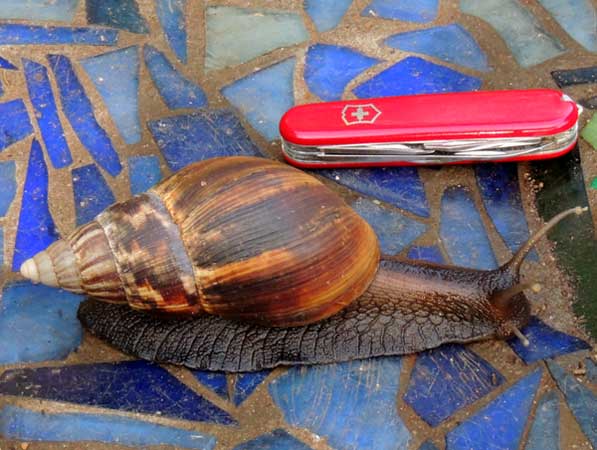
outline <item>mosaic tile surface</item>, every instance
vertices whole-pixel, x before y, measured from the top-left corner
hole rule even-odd
[[[597,177],[595,100],[597,36],[594,28],[597,6],[593,0],[482,1],[407,0],[254,2],[165,0],[0,0],[0,323],[0,447],[80,449],[167,446],[196,449],[526,449],[561,449],[571,441],[582,450],[597,446],[594,340],[585,330],[597,330],[597,316],[590,304],[570,301],[595,297],[595,224]],[[83,296],[22,281],[17,272],[23,261],[93,217],[111,203],[144,192],[170,174],[198,160],[221,156],[244,155],[281,159],[278,120],[289,107],[308,102],[410,94],[534,87],[559,88],[587,109],[579,122],[582,137],[573,153],[558,160],[516,164],[433,167],[352,168],[310,171],[344,198],[376,231],[383,252],[394,257],[482,269],[498,268],[547,219],[567,206],[588,205],[593,214],[570,219],[550,233],[524,261],[522,281],[539,281],[545,289],[531,296],[533,317],[522,331],[531,343],[526,348],[516,339],[449,345],[415,355],[234,374],[200,371],[134,360],[86,333],[75,315]]]

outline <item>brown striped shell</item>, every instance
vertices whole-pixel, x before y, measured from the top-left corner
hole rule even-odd
[[[127,302],[132,308],[180,314],[209,313],[229,318],[275,326],[291,326],[314,322],[332,315],[361,295],[374,278],[379,263],[379,247],[373,230],[342,199],[314,177],[283,164],[261,158],[232,157],[212,159],[190,165],[145,193],[109,207],[93,221],[77,229],[65,239],[57,242],[22,266],[22,272],[27,278],[113,302]]]

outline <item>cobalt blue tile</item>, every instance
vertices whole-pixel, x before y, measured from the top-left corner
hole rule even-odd
[[[522,330],[523,334],[527,337],[530,343],[528,347],[523,346],[519,339],[512,339],[507,342],[510,346],[525,363],[530,364],[536,361],[555,357],[561,355],[591,348],[587,342],[575,337],[556,330],[550,327],[536,317],[532,317],[529,324]]]
[[[561,367],[551,360],[546,361],[550,372],[556,381],[559,388],[564,394],[566,401],[576,420],[594,448],[597,448],[597,412],[597,396],[587,387],[580,383],[572,376],[564,371]]]
[[[133,33],[148,33],[149,29],[145,20],[140,14],[138,6],[135,0],[86,0],[87,23],[94,24],[104,25],[129,31]]]
[[[234,450],[308,450],[311,448],[281,429],[276,429],[270,433],[264,434],[256,438],[241,444],[235,447]]]
[[[446,263],[440,250],[437,246],[414,246],[409,249],[407,256],[410,259],[421,260],[430,262],[438,264],[442,264]]]
[[[446,450],[457,450],[518,449],[523,432],[531,409],[533,398],[538,388],[542,373],[541,369],[538,369],[522,379],[472,416],[468,418],[446,435]]]
[[[590,67],[584,67],[572,69],[551,71],[551,74],[555,82],[557,83],[559,87],[565,87],[580,84],[597,83],[597,66]]]
[[[121,416],[102,414],[66,413],[50,413],[46,411],[34,411],[11,405],[6,405],[0,411],[0,434],[7,439],[16,439],[24,441],[56,441],[71,442],[90,441],[110,443],[126,446],[143,447],[157,445],[171,445],[180,448],[207,450],[213,449],[217,443],[215,437],[208,434],[146,422],[141,420]]]
[[[477,164],[475,168],[476,179],[480,190],[485,208],[497,230],[513,254],[529,239],[529,231],[521,199],[518,176],[518,164]],[[534,250],[527,258],[536,261],[538,260],[537,254]]]
[[[128,158],[129,170],[129,174],[131,193],[135,195],[146,191],[161,180],[162,177],[159,160],[157,156],[133,156]]]
[[[406,32],[394,35],[385,40],[385,44],[391,47],[405,51],[425,54],[445,61],[485,72],[490,70],[486,55],[469,32],[458,24],[451,24],[425,29]]]
[[[408,0],[374,0],[362,11],[361,15],[415,22],[423,23],[432,21],[437,17],[438,11],[438,0],[420,0],[416,1]]]
[[[31,102],[35,111],[35,116],[47,151],[53,166],[56,168],[66,167],[72,163],[72,157],[70,151],[59,116],[46,67],[33,61],[26,59],[22,59],[23,66]]]
[[[176,116],[150,121],[148,126],[170,169],[176,171],[195,161],[221,156],[246,155],[255,156],[259,155],[259,150],[250,139],[237,117],[230,110],[222,109],[220,110],[203,110],[193,114]]]
[[[2,57],[0,57],[0,67],[1,69],[14,70],[18,70],[16,66],[14,66],[11,62],[6,59]]]
[[[587,378],[591,383],[596,384],[597,384],[597,364],[591,359],[586,357],[585,361],[585,365],[587,374]]]
[[[566,32],[587,50],[593,52],[597,52],[597,26],[596,24],[597,12],[590,0],[539,0],[539,3],[550,12],[553,17]]]
[[[138,101],[139,73],[139,58],[137,45],[83,59],[81,64],[95,85],[126,144],[133,144],[139,142],[141,138],[141,129],[139,120]]]
[[[441,204],[440,236],[444,246],[452,262],[459,266],[480,269],[492,269],[498,266],[493,250],[480,215],[468,191],[460,187],[450,187],[443,193]]]
[[[14,199],[16,192],[16,181],[15,177],[16,165],[15,161],[10,160],[8,161],[0,162],[0,217],[4,217],[7,213]]]
[[[341,21],[346,12],[352,3],[352,0],[305,0],[304,4],[305,10],[310,17],[319,32],[329,31],[337,26]]]
[[[229,399],[228,391],[227,376],[225,372],[210,372],[204,371],[192,370],[191,372],[198,381],[209,388],[221,397],[227,400]]]
[[[238,374],[234,384],[233,403],[237,406],[246,400],[254,391],[267,377],[271,371],[269,370],[265,370],[261,371],[249,373]]]
[[[420,446],[418,450],[438,450],[438,449],[432,442],[428,441],[426,441]]]
[[[166,39],[179,61],[186,64],[187,60],[187,38],[185,18],[185,14],[186,0],[156,0],[155,4],[157,15],[165,35]]]
[[[48,172],[41,147],[37,141],[33,139],[31,148],[24,187],[13,258],[13,271],[17,271],[23,262],[47,247],[59,237],[48,205]]]
[[[273,400],[282,411],[287,423],[296,427],[302,427],[326,439],[329,447],[345,449],[372,449],[381,450],[408,447],[411,435],[398,414],[396,399],[400,385],[401,359],[397,357],[388,357],[309,367],[292,367],[285,373],[270,383],[269,388]]]
[[[201,88],[178,72],[168,60],[165,55],[150,45],[144,45],[144,58],[151,77],[166,104],[170,109],[187,108],[201,108],[207,105],[207,97]]]
[[[308,49],[305,62],[304,79],[310,91],[326,101],[340,100],[347,84],[358,75],[380,61],[364,55],[347,47],[323,44],[315,44]]]
[[[41,26],[18,24],[0,24],[0,45],[81,45],[112,46],[116,45],[118,40],[118,30],[99,28],[49,26],[45,25]]]
[[[71,62],[65,55],[47,55],[57,82],[64,112],[81,142],[85,146],[97,163],[111,175],[115,176],[119,174],[122,168],[118,155],[107,132],[99,125],[93,112],[93,107],[77,77]]]
[[[124,362],[70,365],[62,367],[44,367],[7,370],[0,377],[0,393],[19,396],[39,398],[139,413],[154,414],[182,419],[230,425],[237,423],[230,415],[190,389],[161,367],[144,361],[128,361]]]
[[[0,0],[0,19],[22,19],[32,21],[53,21],[70,22],[73,20],[79,0],[55,0],[51,1],[43,0],[29,0],[25,2],[21,0]]]
[[[418,355],[415,363],[404,399],[423,420],[433,427],[438,425],[451,416],[457,411],[473,403],[489,393],[504,382],[504,377],[484,359],[460,345],[448,345]]]
[[[279,135],[278,128],[279,121],[283,114],[294,105],[293,82],[295,63],[295,58],[291,58],[256,72],[225,87],[221,91],[228,101],[238,109],[252,126],[269,141],[277,139]]]
[[[81,344],[82,328],[76,316],[79,304],[83,297],[61,290],[41,285],[35,285],[28,282],[20,282],[7,285],[2,292],[2,301],[0,305],[0,360],[0,364],[9,364],[64,359]]]
[[[12,144],[30,135],[33,131],[25,105],[21,98],[0,104],[0,152]]]
[[[528,436],[525,450],[560,450],[560,423],[559,400],[558,396],[555,390],[551,390],[542,396],[539,400],[535,414],[535,418]]]
[[[98,168],[94,164],[91,164],[71,170],[74,198],[77,226],[87,223],[93,219],[107,207],[117,201]]]
[[[355,88],[353,92],[360,98],[367,98],[385,96],[392,96],[416,94],[446,92],[455,92],[476,90],[480,88],[482,83],[479,78],[466,75],[444,66],[438,65],[417,57],[412,56],[406,58]]]
[[[429,217],[429,208],[423,184],[415,167],[393,167],[391,168],[376,168],[317,170],[316,174],[322,175],[336,182],[365,195],[373,197],[422,217]]]
[[[399,253],[408,245],[414,241],[427,230],[427,225],[407,217],[394,210],[380,206],[372,201],[364,198],[358,198],[352,205],[356,212],[368,222],[373,228],[377,235],[382,253],[389,255],[395,255]]]

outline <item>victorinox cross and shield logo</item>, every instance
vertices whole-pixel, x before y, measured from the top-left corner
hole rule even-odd
[[[342,111],[342,120],[346,125],[367,124],[372,124],[381,115],[381,111],[373,104],[369,103],[370,104],[360,104],[346,105]]]

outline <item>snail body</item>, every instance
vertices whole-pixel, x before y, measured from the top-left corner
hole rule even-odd
[[[520,284],[519,270],[523,260],[536,241],[563,218],[582,209],[564,211],[545,225],[501,268],[485,271],[381,257],[374,230],[339,197],[314,177],[280,163],[259,158],[233,157],[212,159],[190,165],[144,194],[112,206],[91,221],[22,265],[21,274],[30,279],[92,296],[80,306],[79,319],[91,332],[125,352],[146,359],[208,370],[249,371],[289,364],[313,364],[422,351],[449,342],[467,342],[516,334],[530,319],[530,305],[522,291],[532,285]]]

